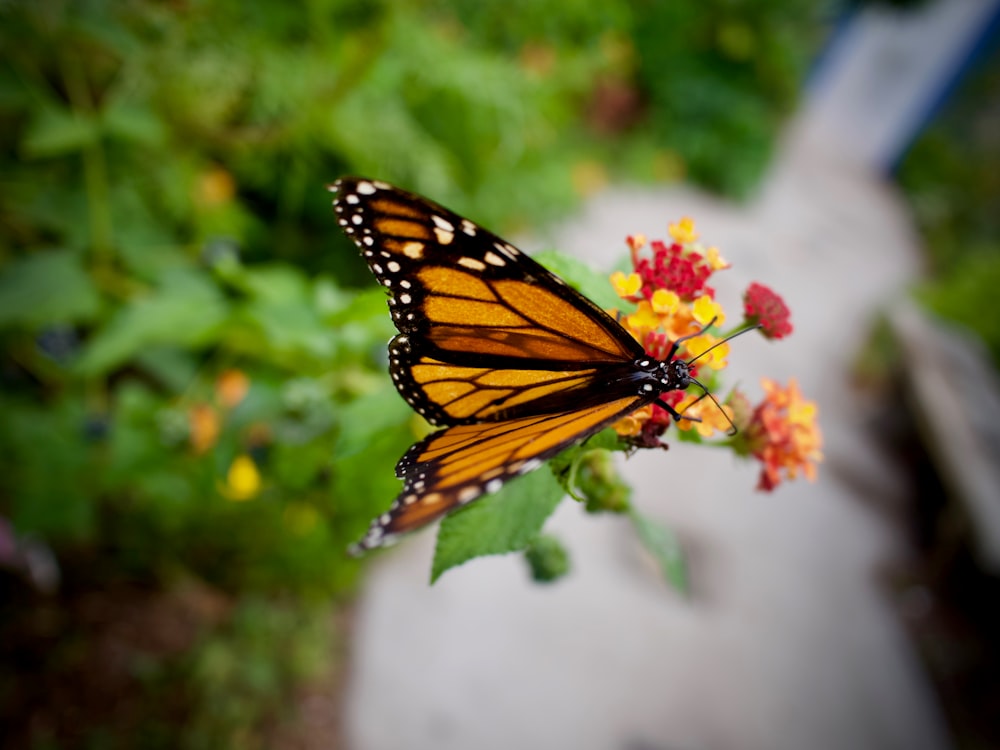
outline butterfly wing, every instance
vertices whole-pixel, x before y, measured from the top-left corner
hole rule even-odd
[[[374,275],[388,289],[390,313],[400,333],[390,345],[390,372],[398,390],[414,409],[435,425],[470,423],[566,410],[597,387],[610,399],[634,388],[627,381],[636,359],[645,356],[643,349],[611,316],[536,262],[494,234],[428,200],[381,182],[345,177],[331,187],[338,193],[334,205],[340,225],[359,247]]]
[[[389,293],[389,308],[399,333],[390,344],[390,373],[401,395],[432,424],[450,425],[413,446],[396,465],[405,487],[388,512],[375,520],[354,553],[382,545],[397,535],[422,526],[533,469],[566,448],[589,437],[631,411],[655,399],[657,392],[638,390],[636,361],[646,358],[644,350],[612,317],[509,243],[435,203],[382,182],[344,177],[332,186],[338,222],[359,247],[372,272]]]
[[[410,448],[396,466],[397,474],[405,480],[403,490],[386,513],[374,520],[364,538],[350,550],[354,555],[392,542],[396,536],[419,528],[487,493],[497,492],[508,480],[538,468],[547,459],[594,434],[649,400],[632,396],[560,413],[528,416],[505,421],[453,426],[434,433]]]

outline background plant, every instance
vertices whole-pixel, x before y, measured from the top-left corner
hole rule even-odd
[[[991,46],[984,50],[949,102],[908,152],[899,166],[899,177],[925,241],[929,277],[918,291],[919,299],[933,311],[974,331],[983,340],[996,363],[1000,364],[1000,318],[987,312],[994,307],[994,293],[1000,281],[1000,214],[995,210],[1000,201],[1000,140],[997,111],[1000,100],[1000,46],[995,35]]]

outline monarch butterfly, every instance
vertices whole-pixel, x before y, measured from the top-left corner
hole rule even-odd
[[[345,176],[328,188],[337,195],[332,203],[344,232],[356,243],[376,279],[388,290],[390,314],[399,333],[389,343],[390,376],[402,397],[431,424],[444,427],[412,446],[397,463],[396,474],[405,484],[388,511],[373,521],[364,538],[350,549],[353,555],[388,543],[400,534],[414,530],[540,466],[545,460],[591,436],[638,408],[657,401],[677,420],[682,416],[658,397],[667,392],[686,389],[693,381],[689,363],[674,358],[680,339],[662,362],[653,358],[612,316],[506,241],[428,199],[375,180]]]

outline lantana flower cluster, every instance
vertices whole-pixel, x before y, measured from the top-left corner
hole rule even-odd
[[[625,238],[630,251],[632,272],[615,272],[610,279],[619,297],[630,305],[632,312],[616,311],[623,326],[641,343],[649,355],[661,360],[668,358],[676,341],[680,344],[673,356],[693,364],[691,373],[712,395],[707,397],[697,386],[665,394],[660,398],[682,416],[675,428],[689,433],[689,439],[704,441],[713,437],[716,444],[731,446],[738,454],[752,456],[763,464],[757,489],[772,491],[783,478],[814,477],[822,446],[815,403],[802,398],[794,381],[785,388],[770,380],[763,380],[764,400],[755,406],[743,392],[734,389],[723,399],[719,397],[719,372],[727,366],[730,343],[723,340],[742,329],[755,328],[768,339],[782,339],[792,332],[790,313],[782,298],[768,287],[754,281],[743,294],[743,317],[737,325],[726,330],[727,317],[710,284],[714,273],[731,267],[715,247],[701,245],[693,220],[686,218],[668,227],[669,241],[649,241],[640,234]],[[669,411],[655,403],[626,416],[615,425],[617,433],[639,447],[664,446],[662,437],[674,421]]]

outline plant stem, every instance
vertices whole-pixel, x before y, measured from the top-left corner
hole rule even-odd
[[[82,60],[69,58],[64,55],[61,59],[62,75],[74,117],[91,121],[95,128],[94,135],[83,148],[81,156],[83,164],[84,180],[87,197],[91,245],[94,261],[97,266],[105,267],[110,266],[113,255],[113,225],[110,207],[110,189],[107,166],[98,120],[98,113],[91,97]]]

